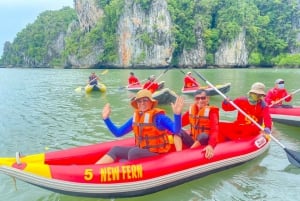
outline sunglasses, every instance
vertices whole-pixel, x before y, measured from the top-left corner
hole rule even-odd
[[[141,98],[143,99],[138,99],[137,102],[138,104],[145,103],[149,102],[150,100],[147,98]]]
[[[200,97],[195,97],[195,101],[196,99],[197,101],[200,100],[206,100],[207,97],[206,96],[202,96]]]
[[[279,84],[284,84],[284,81],[280,81],[280,82],[277,83]]]

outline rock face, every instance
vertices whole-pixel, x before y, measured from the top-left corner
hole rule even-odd
[[[242,33],[240,33],[236,39],[231,42],[222,43],[215,55],[215,64],[219,66],[246,66],[248,61],[248,52],[246,46],[245,31],[242,31]]]
[[[120,19],[117,33],[119,44],[119,62],[116,64],[124,67],[135,66],[146,66],[150,67],[167,66],[172,56],[172,45],[173,39],[171,33],[172,24],[170,15],[167,10],[167,4],[165,0],[153,0],[150,10],[146,12],[141,8],[139,4],[135,4],[133,0],[127,0],[125,3],[124,12]],[[147,44],[143,38],[145,37],[151,38],[152,44]]]
[[[79,27],[83,33],[87,33],[87,32],[91,31],[92,28],[96,26],[97,22],[100,21],[103,16],[103,12],[104,13],[102,9],[98,7],[95,0],[74,0],[74,7],[76,11],[78,19],[78,23],[77,21],[72,22],[69,27],[67,32],[67,36],[71,35],[73,31],[77,29]],[[89,68],[93,67],[99,62],[98,60],[99,56],[103,51],[101,44],[93,44],[92,52],[91,50],[87,55],[83,57],[79,57],[76,55],[68,55],[67,60],[65,64],[65,67],[70,68]]]
[[[116,62],[111,64],[113,66],[128,68],[129,67],[159,67],[168,66],[172,58],[174,37],[171,32],[173,26],[170,14],[167,8],[167,0],[153,0],[149,10],[143,10],[140,5],[133,0],[126,0],[121,16],[119,20],[117,29],[118,45],[118,58]],[[248,53],[245,44],[245,32],[242,32],[234,41],[228,42],[221,45],[215,56],[215,64],[221,66],[230,66],[247,65]],[[202,28],[200,22],[195,29],[197,44],[195,48],[188,50],[184,49],[178,60],[178,67],[200,67],[206,65],[206,51],[204,45],[202,34]],[[80,28],[87,32],[93,28],[97,22],[103,15],[103,10],[97,6],[94,0],[75,0],[75,8],[78,14],[79,24]],[[98,57],[104,51],[100,44],[94,44],[94,51],[83,58],[78,58],[74,55],[70,55],[67,62],[69,66],[89,68],[99,64]],[[151,43],[147,43],[147,38],[151,39]]]
[[[151,0],[151,5],[146,9],[141,6],[142,1],[132,0],[125,0],[121,12],[116,28],[116,58],[113,62],[104,63],[100,58],[105,54],[105,42],[100,36],[97,41],[90,45],[88,50],[81,47],[80,40],[78,40],[78,49],[68,54],[66,58],[62,56],[66,47],[66,38],[72,35],[73,32],[80,30],[82,35],[86,34],[99,29],[98,23],[102,22],[105,16],[104,8],[100,8],[100,0],[74,0],[74,7],[77,14],[77,20],[69,24],[69,28],[64,32],[59,33],[53,41],[49,41],[49,46],[46,55],[38,65],[35,60],[27,56],[21,51],[13,53],[18,57],[22,59],[27,66],[44,66],[51,67],[49,62],[57,58],[62,58],[66,68],[89,68],[101,66],[111,66],[123,68],[138,68],[143,67],[152,68],[169,66],[171,61],[176,60],[177,67],[203,67],[207,65],[206,57],[211,64],[221,67],[246,66],[248,65],[249,52],[246,46],[246,31],[242,30],[237,37],[230,41],[226,41],[220,44],[214,55],[211,53],[207,55],[207,51],[205,47],[203,28],[200,21],[196,21],[194,28],[196,39],[196,45],[191,49],[183,48],[182,52],[176,55],[176,58],[172,58],[175,48],[175,36],[171,33],[175,26],[172,22],[171,14],[168,9],[168,0]],[[293,20],[293,30],[298,30],[300,26],[299,18]],[[299,46],[295,45],[290,45],[291,53],[300,53]],[[4,52],[10,51],[11,44],[7,43]],[[300,40],[300,35],[298,34],[297,42]]]
[[[103,15],[103,10],[98,8],[97,4],[96,4],[95,0],[74,0],[75,6],[74,6],[78,16],[79,24],[82,30],[86,31],[90,31],[96,24]]]
[[[197,46],[195,49],[189,50],[184,49],[182,54],[179,60],[179,65],[182,67],[197,67],[202,66],[206,64],[205,55],[206,57],[206,52],[202,38],[202,29],[200,24],[199,24],[196,29],[196,32]]]

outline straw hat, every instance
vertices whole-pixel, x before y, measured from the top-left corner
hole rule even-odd
[[[262,95],[266,95],[265,90],[265,86],[264,84],[260,82],[255,82],[257,83],[254,83],[251,87],[250,91],[247,93],[253,93]]]
[[[137,96],[133,98],[131,102],[131,104],[136,110],[137,108],[137,101],[138,99],[146,97],[150,99],[149,100],[153,103],[153,107],[155,107],[158,103],[158,101],[152,98],[152,94],[149,90],[145,89],[143,89],[139,91],[136,95]]]

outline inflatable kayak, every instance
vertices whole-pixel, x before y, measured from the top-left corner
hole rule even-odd
[[[179,152],[173,150],[169,153],[151,157],[129,161],[119,161],[111,164],[97,165],[94,163],[113,146],[130,146],[134,145],[134,139],[130,138],[119,140],[55,151],[24,156],[17,153],[15,157],[7,158],[0,158],[0,172],[36,186],[55,192],[74,196],[97,197],[105,198],[128,197],[140,196],[160,191],[220,171],[242,164],[257,157],[266,151],[269,146],[269,141],[262,134],[253,138],[236,141],[228,141],[218,144],[215,148],[213,159],[205,159],[201,147],[193,149],[185,149]]]
[[[208,93],[209,96],[213,96],[218,95],[220,94],[211,87],[209,86],[202,86],[200,87],[193,87],[185,88],[183,87],[181,91],[184,94],[188,94],[192,95],[199,89],[205,89]],[[223,84],[215,85],[216,88],[224,94],[228,92],[229,92],[231,85],[231,83],[227,83]]]
[[[273,107],[269,108],[270,113],[273,121],[276,122],[293,126],[297,126],[300,127],[300,106],[295,106],[291,107],[277,107],[279,108]]]
[[[164,88],[162,89],[157,91],[153,93],[152,97],[158,101],[158,104],[170,104],[172,101],[173,103],[177,100],[176,99],[178,96],[175,92],[168,88]]]
[[[106,92],[106,86],[104,84],[100,83],[96,84],[98,85],[89,85],[91,84],[86,85],[85,90],[86,93],[91,93],[93,91]]]
[[[134,85],[130,85],[126,86],[126,88],[127,90],[132,92],[136,92],[142,89],[144,87],[140,84],[136,84]]]
[[[133,92],[137,92],[142,89],[143,89],[143,86],[139,84],[140,85],[130,85],[126,86],[126,89],[129,91]],[[162,81],[158,83],[158,89],[156,90],[160,90],[164,88],[165,82],[166,81]]]

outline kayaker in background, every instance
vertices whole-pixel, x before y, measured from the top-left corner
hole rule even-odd
[[[148,79],[148,81],[143,85],[143,89],[147,89],[148,90],[152,92],[150,93],[154,93],[159,87],[159,85],[155,80],[155,75],[151,75]]]
[[[140,85],[139,79],[135,76],[133,72],[130,72],[130,75],[128,79],[128,84],[131,86],[136,85]]]
[[[209,106],[209,97],[204,89],[200,89],[195,92],[194,97],[194,103],[190,106],[188,111],[183,114],[182,119],[182,127],[187,125],[191,125],[190,126],[188,133],[182,129],[179,135],[180,135],[184,144],[188,147],[193,148],[197,147],[201,145],[204,146],[205,153],[205,157],[209,159],[213,157],[214,153],[214,147],[216,147],[219,130],[219,109],[215,106]]]
[[[99,80],[101,79],[94,73],[96,72],[92,72],[89,77],[88,82],[88,84],[93,85],[97,85]]]
[[[179,96],[175,102],[171,104],[174,115],[174,122],[166,115],[164,110],[156,108],[158,101],[152,98],[152,94],[149,90],[143,89],[137,93],[135,98],[130,102],[135,111],[134,112],[133,117],[120,127],[116,127],[109,117],[111,113],[111,109],[108,102],[104,107],[102,113],[102,117],[107,127],[116,137],[120,137],[132,131],[133,131],[135,138],[135,146],[115,146],[96,163],[101,164],[111,163],[119,159],[132,160],[152,156],[169,152],[171,145],[169,142],[168,135],[172,133],[179,133],[181,126],[181,114],[184,104],[183,98]],[[174,135],[174,143],[181,139],[179,136]]]
[[[196,87],[200,87],[200,85],[192,75],[192,74],[191,72],[187,72],[186,76],[184,78],[184,87],[187,88]]]
[[[289,102],[292,100],[292,94],[289,95],[288,91],[285,88],[285,84],[283,79],[277,79],[273,88],[268,91],[266,95],[265,100],[267,103],[267,104],[272,106],[273,107],[293,107],[290,105],[284,105],[283,103],[283,99],[282,101],[278,101],[285,97],[284,101]]]
[[[233,103],[239,107],[243,111],[259,124],[265,127],[263,131],[267,134],[271,133],[272,120],[269,112],[269,108],[264,100],[265,92],[265,85],[259,82],[255,82],[252,86],[247,96],[239,97],[233,100]],[[260,128],[244,115],[238,111],[236,121],[228,124],[228,128],[225,127],[226,126],[224,123],[224,128],[222,123],[222,129],[219,130],[222,131],[222,140],[235,140],[255,136],[260,133]],[[227,100],[222,101],[222,109],[225,111],[233,111],[237,109]]]

